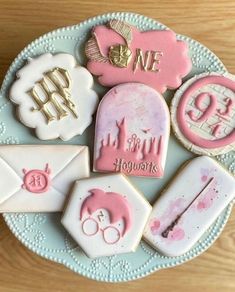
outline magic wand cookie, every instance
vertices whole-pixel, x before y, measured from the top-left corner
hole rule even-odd
[[[144,237],[146,241],[163,254],[170,256],[178,256],[183,254],[190,250],[216,219],[224,209],[235,196],[235,178],[214,160],[205,156],[201,156],[190,161],[179,173],[164,191],[154,205],[150,218],[144,232]]]

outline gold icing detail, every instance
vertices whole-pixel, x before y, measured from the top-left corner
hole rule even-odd
[[[65,117],[69,114],[67,110],[69,110],[75,118],[78,118],[78,115],[76,111],[76,106],[71,99],[71,95],[70,93],[72,82],[69,74],[67,70],[57,67],[43,74],[44,76],[42,79],[35,83],[35,86],[28,91],[28,93],[32,98],[38,107],[31,110],[36,111],[40,111],[45,117],[48,124],[54,120],[60,120]],[[43,92],[44,98],[40,97],[39,89]]]
[[[140,69],[144,71],[148,71],[157,72],[160,70],[155,66],[160,63],[159,57],[163,56],[163,53],[159,51],[149,51],[149,50],[144,53],[143,52],[140,48],[137,48],[136,50],[136,54],[135,59],[133,65],[133,71],[135,72],[138,68],[140,65]]]
[[[109,60],[111,64],[117,67],[123,68],[127,67],[131,59],[132,54],[130,49],[125,45],[114,45],[116,46],[111,46],[109,49]]]
[[[151,63],[148,70],[154,72],[158,72],[159,70],[160,69],[156,68],[157,64],[161,63],[160,62],[159,57],[163,56],[163,53],[159,51],[151,51],[152,53]]]
[[[95,32],[93,35],[88,41],[86,45],[85,52],[89,60],[105,63],[108,62],[114,66],[121,68],[126,68],[131,61],[133,54],[130,48],[130,44],[132,40],[132,26],[123,21],[114,19],[108,23],[109,27],[123,37],[127,45],[117,44],[109,47],[108,57],[102,55]],[[157,51],[147,50],[145,53],[139,48],[137,48],[135,53],[136,53],[132,68],[135,73],[138,68],[144,71],[157,72],[160,70],[156,67],[160,62],[160,57],[163,56],[163,52]]]
[[[88,41],[85,48],[85,53],[89,60],[105,63],[109,61],[109,59],[107,57],[103,56],[101,52],[98,44],[97,39],[95,35],[93,35]]]
[[[109,48],[109,60],[111,64],[117,67],[123,68],[127,67],[131,60],[132,54],[131,50],[129,46],[132,40],[132,27],[128,24],[122,21],[118,20],[111,20],[109,23],[110,28],[112,29],[124,38],[126,45],[118,44]]]

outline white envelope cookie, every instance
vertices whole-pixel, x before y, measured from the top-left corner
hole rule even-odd
[[[1,175],[0,186],[0,212],[54,212],[63,210],[66,197],[72,185],[75,180],[89,176],[89,154],[87,146],[57,145],[15,145],[13,146],[0,146],[0,171]]]

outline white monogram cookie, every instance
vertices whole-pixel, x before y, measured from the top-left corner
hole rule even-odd
[[[16,73],[17,79],[13,84],[10,91],[10,97],[11,101],[18,105],[17,112],[19,119],[23,124],[31,128],[35,128],[35,131],[38,138],[44,140],[60,138],[65,141],[69,140],[76,135],[80,135],[90,124],[92,120],[92,115],[96,108],[98,101],[98,97],[94,90],[92,90],[93,80],[92,76],[87,69],[78,65],[75,59],[72,55],[63,53],[54,55],[48,53],[32,59],[29,59],[27,64]]]

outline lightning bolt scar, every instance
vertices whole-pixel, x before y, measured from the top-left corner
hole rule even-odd
[[[99,215],[98,213],[98,218],[99,222],[103,221],[103,219],[104,215],[102,211],[100,211]]]

